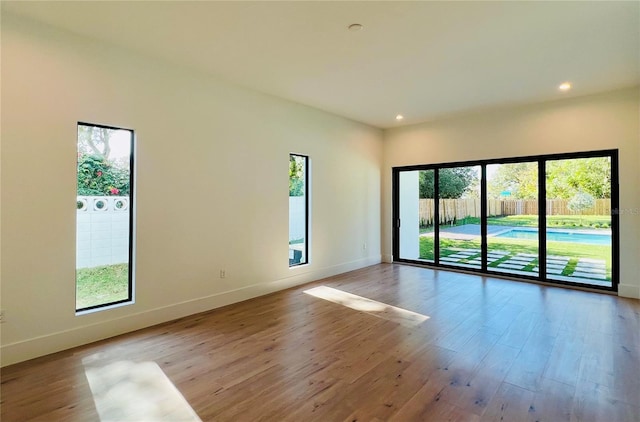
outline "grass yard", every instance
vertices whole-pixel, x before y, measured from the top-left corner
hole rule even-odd
[[[602,228],[607,229],[611,226],[611,216],[591,215],[553,215],[547,217],[547,226],[550,228],[573,229],[580,228],[597,229]],[[491,217],[487,219],[488,225],[521,226],[519,227],[538,227],[538,216],[534,215],[512,215],[514,216],[496,217]]]
[[[606,262],[607,279],[611,280],[611,247],[606,245],[599,245],[565,242],[557,242],[549,241],[547,245],[547,255],[567,256],[571,260],[561,275],[571,275],[577,263],[577,258],[586,258],[599,259]],[[509,251],[513,255],[520,253],[538,254],[538,241],[530,240],[502,238],[498,239],[489,237],[488,242],[488,251],[497,250]],[[458,252],[451,248],[480,249],[480,241],[457,240],[442,238],[440,240],[441,256],[447,256]],[[434,237],[420,237],[420,259],[434,260]],[[507,257],[489,264],[489,267],[495,267],[509,258]],[[525,267],[524,271],[531,271],[537,263],[536,259],[532,264]]]
[[[547,217],[547,225],[549,228],[570,229],[609,229],[611,225],[611,216],[595,215],[553,215]],[[511,215],[513,216],[495,217],[487,217],[487,224],[489,225],[523,227],[538,227],[539,223],[537,215]],[[480,218],[474,217],[467,217],[467,218],[455,221],[454,227],[466,224],[480,224]],[[433,226],[425,227],[420,227],[420,233],[433,232]]]
[[[128,299],[128,264],[116,264],[116,265],[96,267],[92,268],[80,269],[76,270],[76,309],[80,309],[102,304]]]

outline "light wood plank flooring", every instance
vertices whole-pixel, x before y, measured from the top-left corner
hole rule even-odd
[[[99,421],[82,360],[89,357],[105,364],[122,360],[157,363],[203,421],[640,421],[640,301],[607,295],[402,265],[381,264],[197,315],[5,368],[1,371],[1,421]],[[341,305],[303,292],[322,285],[371,300],[359,302],[349,295]],[[402,308],[429,318],[423,321],[403,323]],[[369,301],[395,306],[392,311]]]

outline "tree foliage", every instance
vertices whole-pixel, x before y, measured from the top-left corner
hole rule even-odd
[[[447,168],[439,169],[439,198],[452,199],[459,198],[466,194],[470,193],[477,182],[477,176],[473,167],[462,167],[458,168]],[[434,170],[419,171],[419,198],[434,198]]]
[[[547,194],[548,198],[570,199],[579,192],[587,193],[596,198],[611,198],[611,165],[609,157],[595,157],[591,158],[560,160],[556,160],[547,162]]]
[[[580,191],[573,196],[568,202],[567,206],[572,212],[582,214],[582,212],[593,207],[595,204],[595,200],[593,196],[587,193]],[[582,215],[580,218],[580,223],[582,226]]]
[[[534,200],[538,198],[538,169],[537,162],[505,164],[499,165],[491,180],[487,184],[488,198],[493,199],[498,199],[502,196],[503,192],[509,192],[509,198],[513,199]]]
[[[289,176],[289,196],[304,196],[305,192],[304,162],[304,158],[299,156],[290,155]]]
[[[595,157],[591,158],[556,160],[550,160],[546,162],[546,184],[547,198],[552,198],[569,200],[574,197],[577,193],[582,192],[589,194],[594,198],[611,198],[611,166],[609,157]],[[510,191],[510,198],[517,199],[537,199],[538,193],[538,167],[536,162],[526,163],[504,164],[500,165],[488,183],[488,198],[498,199],[503,191]]]
[[[571,211],[580,213],[585,210],[592,208],[595,204],[595,200],[593,196],[587,193],[583,192],[578,192],[568,202],[567,206]]]
[[[109,159],[111,151],[110,138],[111,133],[114,130],[100,127],[83,125],[79,125],[78,128],[79,151],[81,154],[101,157],[104,159]]]
[[[130,178],[129,165],[127,159],[110,159],[111,147],[110,138],[115,130],[94,126],[78,125],[78,152],[77,175],[77,194],[84,196],[102,196],[106,195],[125,196],[130,195]]]

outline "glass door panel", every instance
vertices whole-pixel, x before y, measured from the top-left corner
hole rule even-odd
[[[420,260],[430,262],[434,262],[433,221],[434,210],[433,195],[434,186],[433,179],[434,170],[416,170],[414,171],[403,171],[399,173],[399,216],[400,220],[399,235],[399,258],[410,260]]]
[[[538,263],[539,256],[538,177],[538,162],[525,162],[519,163],[487,165],[486,171],[487,177],[487,270],[519,275],[537,276],[539,272]]]
[[[546,248],[547,252],[546,273],[547,279],[593,286],[612,287],[612,281],[611,181],[612,175],[610,157],[593,157],[546,161]]]
[[[419,172],[419,240],[420,248],[419,259],[427,261],[434,262],[434,229],[435,213],[434,184],[434,170],[423,170]]]
[[[451,265],[468,268],[481,269],[481,228],[480,224],[481,210],[481,166],[469,166],[467,167],[443,168],[438,170],[439,202],[439,263],[447,265]]]

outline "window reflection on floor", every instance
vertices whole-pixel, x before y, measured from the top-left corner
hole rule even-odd
[[[201,420],[182,395],[155,362],[145,362],[117,361],[100,366],[100,359],[94,356],[84,359],[85,373],[90,386],[96,408],[102,422],[113,421],[155,421],[178,422],[201,422]]]
[[[424,315],[383,303],[326,286],[320,286],[304,291],[306,294],[342,305],[352,309],[360,311],[407,326],[415,326],[429,319],[429,316]]]

